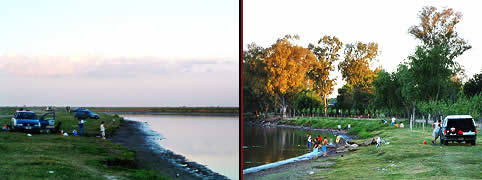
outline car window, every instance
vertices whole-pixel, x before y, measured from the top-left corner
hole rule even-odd
[[[447,127],[454,127],[458,129],[473,129],[474,127],[474,122],[471,118],[468,118],[464,119],[449,119],[447,123]]]
[[[20,112],[16,114],[16,118],[19,119],[37,119],[37,117],[35,113],[24,112]]]

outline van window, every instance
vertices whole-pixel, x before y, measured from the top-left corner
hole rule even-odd
[[[470,118],[466,118],[468,119],[448,119],[447,126],[447,128],[449,128],[453,127],[457,129],[459,129],[465,131],[472,130],[476,127],[474,127],[474,121]]]

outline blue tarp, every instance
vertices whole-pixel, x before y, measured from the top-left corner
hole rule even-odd
[[[286,164],[292,163],[300,161],[308,160],[313,159],[314,156],[321,156],[322,152],[320,150],[319,153],[317,148],[315,151],[305,154],[304,155],[288,159],[281,161],[271,163],[255,167],[250,168],[243,170],[243,174],[246,174],[260,171],[262,170],[271,168],[279,166]]]

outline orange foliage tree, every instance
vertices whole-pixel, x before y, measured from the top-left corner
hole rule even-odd
[[[328,95],[333,92],[333,88],[336,84],[336,78],[330,78],[329,76],[331,72],[335,70],[335,66],[334,65],[335,61],[339,60],[339,55],[338,51],[342,48],[343,44],[337,37],[325,36],[319,40],[317,45],[309,44],[308,48],[313,52],[316,57],[316,61],[313,62],[311,68],[308,72],[308,77],[313,81],[312,85],[314,90],[318,95],[322,97],[324,105],[325,113],[325,117],[327,114],[327,103]]]
[[[286,110],[288,106],[287,100],[289,96],[297,93],[301,91],[301,89],[307,85],[307,80],[306,75],[311,65],[316,59],[312,52],[308,49],[300,46],[295,45],[289,40],[298,39],[298,37],[288,35],[283,38],[279,39],[270,47],[266,49],[266,54],[264,58],[265,68],[267,72],[267,82],[265,87],[268,92],[278,98],[283,116],[286,117]]]

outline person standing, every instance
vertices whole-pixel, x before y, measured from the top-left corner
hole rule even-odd
[[[327,136],[326,138],[325,136],[322,144],[323,144],[322,150],[323,149],[324,156],[327,156],[327,152],[326,147],[328,144]]]
[[[79,120],[78,124],[80,132],[80,136],[83,136],[84,134],[84,120],[80,119]]]
[[[435,144],[437,139],[439,136],[440,125],[441,121],[439,120],[440,121],[436,122],[433,124],[434,128],[433,135],[434,139],[432,141],[433,144]]]
[[[105,132],[104,121],[102,121],[100,127],[101,134],[103,139],[107,139],[105,137]]]
[[[312,137],[311,139],[311,134],[309,134],[308,139],[308,146],[310,150],[311,148],[311,143]]]

